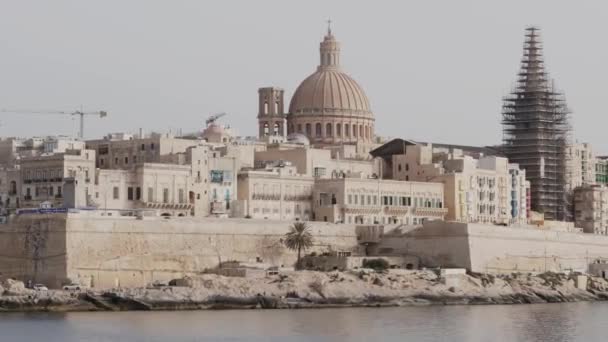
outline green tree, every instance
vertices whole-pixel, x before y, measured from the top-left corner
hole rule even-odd
[[[285,238],[284,243],[287,248],[291,250],[297,250],[297,259],[296,268],[300,268],[301,256],[301,252],[312,247],[313,243],[313,238],[308,224],[304,222],[295,222],[290,226],[290,230],[285,234]]]

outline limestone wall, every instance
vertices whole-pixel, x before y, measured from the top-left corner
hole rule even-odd
[[[403,255],[412,256],[418,258],[419,264],[426,267],[444,267],[465,268],[470,269],[470,264],[469,243],[467,235],[467,228],[466,224],[456,223],[451,223],[449,227],[446,227],[446,223],[442,221],[434,221],[424,225],[424,227],[413,227],[403,226],[395,228],[393,227],[385,227],[385,233],[380,243],[372,253],[383,255]]]
[[[424,226],[403,232],[395,231],[387,231],[375,253],[386,254],[411,255],[419,258],[421,265],[429,267],[452,267],[465,268],[477,272],[503,273],[520,272],[543,272],[548,271],[561,272],[576,271],[587,272],[589,263],[592,263],[595,259],[608,258],[608,236],[538,229],[507,227],[480,224],[450,223],[435,221]]]
[[[292,222],[242,219],[206,219],[184,218],[163,219],[155,218],[139,220],[134,217],[107,217],[93,216],[86,213],[71,214],[21,215],[13,219],[10,224],[0,225],[0,273],[4,276],[44,283],[52,287],[58,287],[69,280],[77,281],[97,287],[104,288],[118,286],[144,286],[155,280],[167,280],[200,272],[207,268],[215,267],[221,261],[236,260],[244,262],[262,261],[266,264],[292,266],[296,259],[296,254],[283,246],[282,239]],[[354,226],[329,224],[320,222],[310,222],[316,245],[310,250],[320,253],[333,250],[357,252],[357,244]]]
[[[50,286],[59,286],[65,279],[67,274],[66,261],[65,214],[45,214],[43,215],[20,215],[13,218],[10,224],[0,224],[0,276],[17,278],[26,282],[30,280],[35,283],[44,283]]]
[[[587,272],[589,264],[598,258],[608,258],[608,237],[600,235],[563,232],[535,229],[510,228],[475,224],[469,224],[468,230],[471,258],[471,266],[473,270],[484,272],[506,273],[515,271],[522,272],[567,271],[571,270]]]

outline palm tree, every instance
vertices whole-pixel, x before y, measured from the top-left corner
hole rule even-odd
[[[285,234],[285,238],[284,243],[287,248],[291,250],[297,250],[297,259],[296,268],[300,268],[301,251],[308,249],[313,246],[313,238],[308,224],[304,222],[294,222],[290,227],[289,232]]]

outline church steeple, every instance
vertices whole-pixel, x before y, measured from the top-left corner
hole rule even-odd
[[[340,60],[340,44],[335,38],[332,33],[331,26],[331,20],[328,20],[328,29],[323,41],[320,44],[320,64],[318,68],[319,70],[324,69],[335,68],[339,68]]]

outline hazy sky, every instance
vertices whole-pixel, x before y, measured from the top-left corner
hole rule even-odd
[[[499,143],[501,139],[500,118],[502,96],[508,93],[518,71],[526,25],[536,25],[541,28],[548,71],[567,98],[577,139],[591,142],[598,152],[608,153],[605,141],[608,74],[608,1],[452,1],[167,1],[54,1],[0,0],[0,108],[70,110],[83,106],[85,110],[108,110],[109,116],[103,119],[91,118],[86,121],[86,138],[98,137],[108,132],[136,132],[140,126],[146,131],[201,130],[206,116],[217,111],[230,113],[222,121],[235,127],[244,135],[256,134],[257,87],[278,85],[286,90],[286,104],[301,80],[314,71],[318,63],[318,45],[326,29],[326,19],[331,16],[335,36],[342,42],[342,66],[366,91],[376,117],[376,134],[430,141],[478,145]],[[77,122],[68,117],[0,113],[0,135],[76,134]]]

